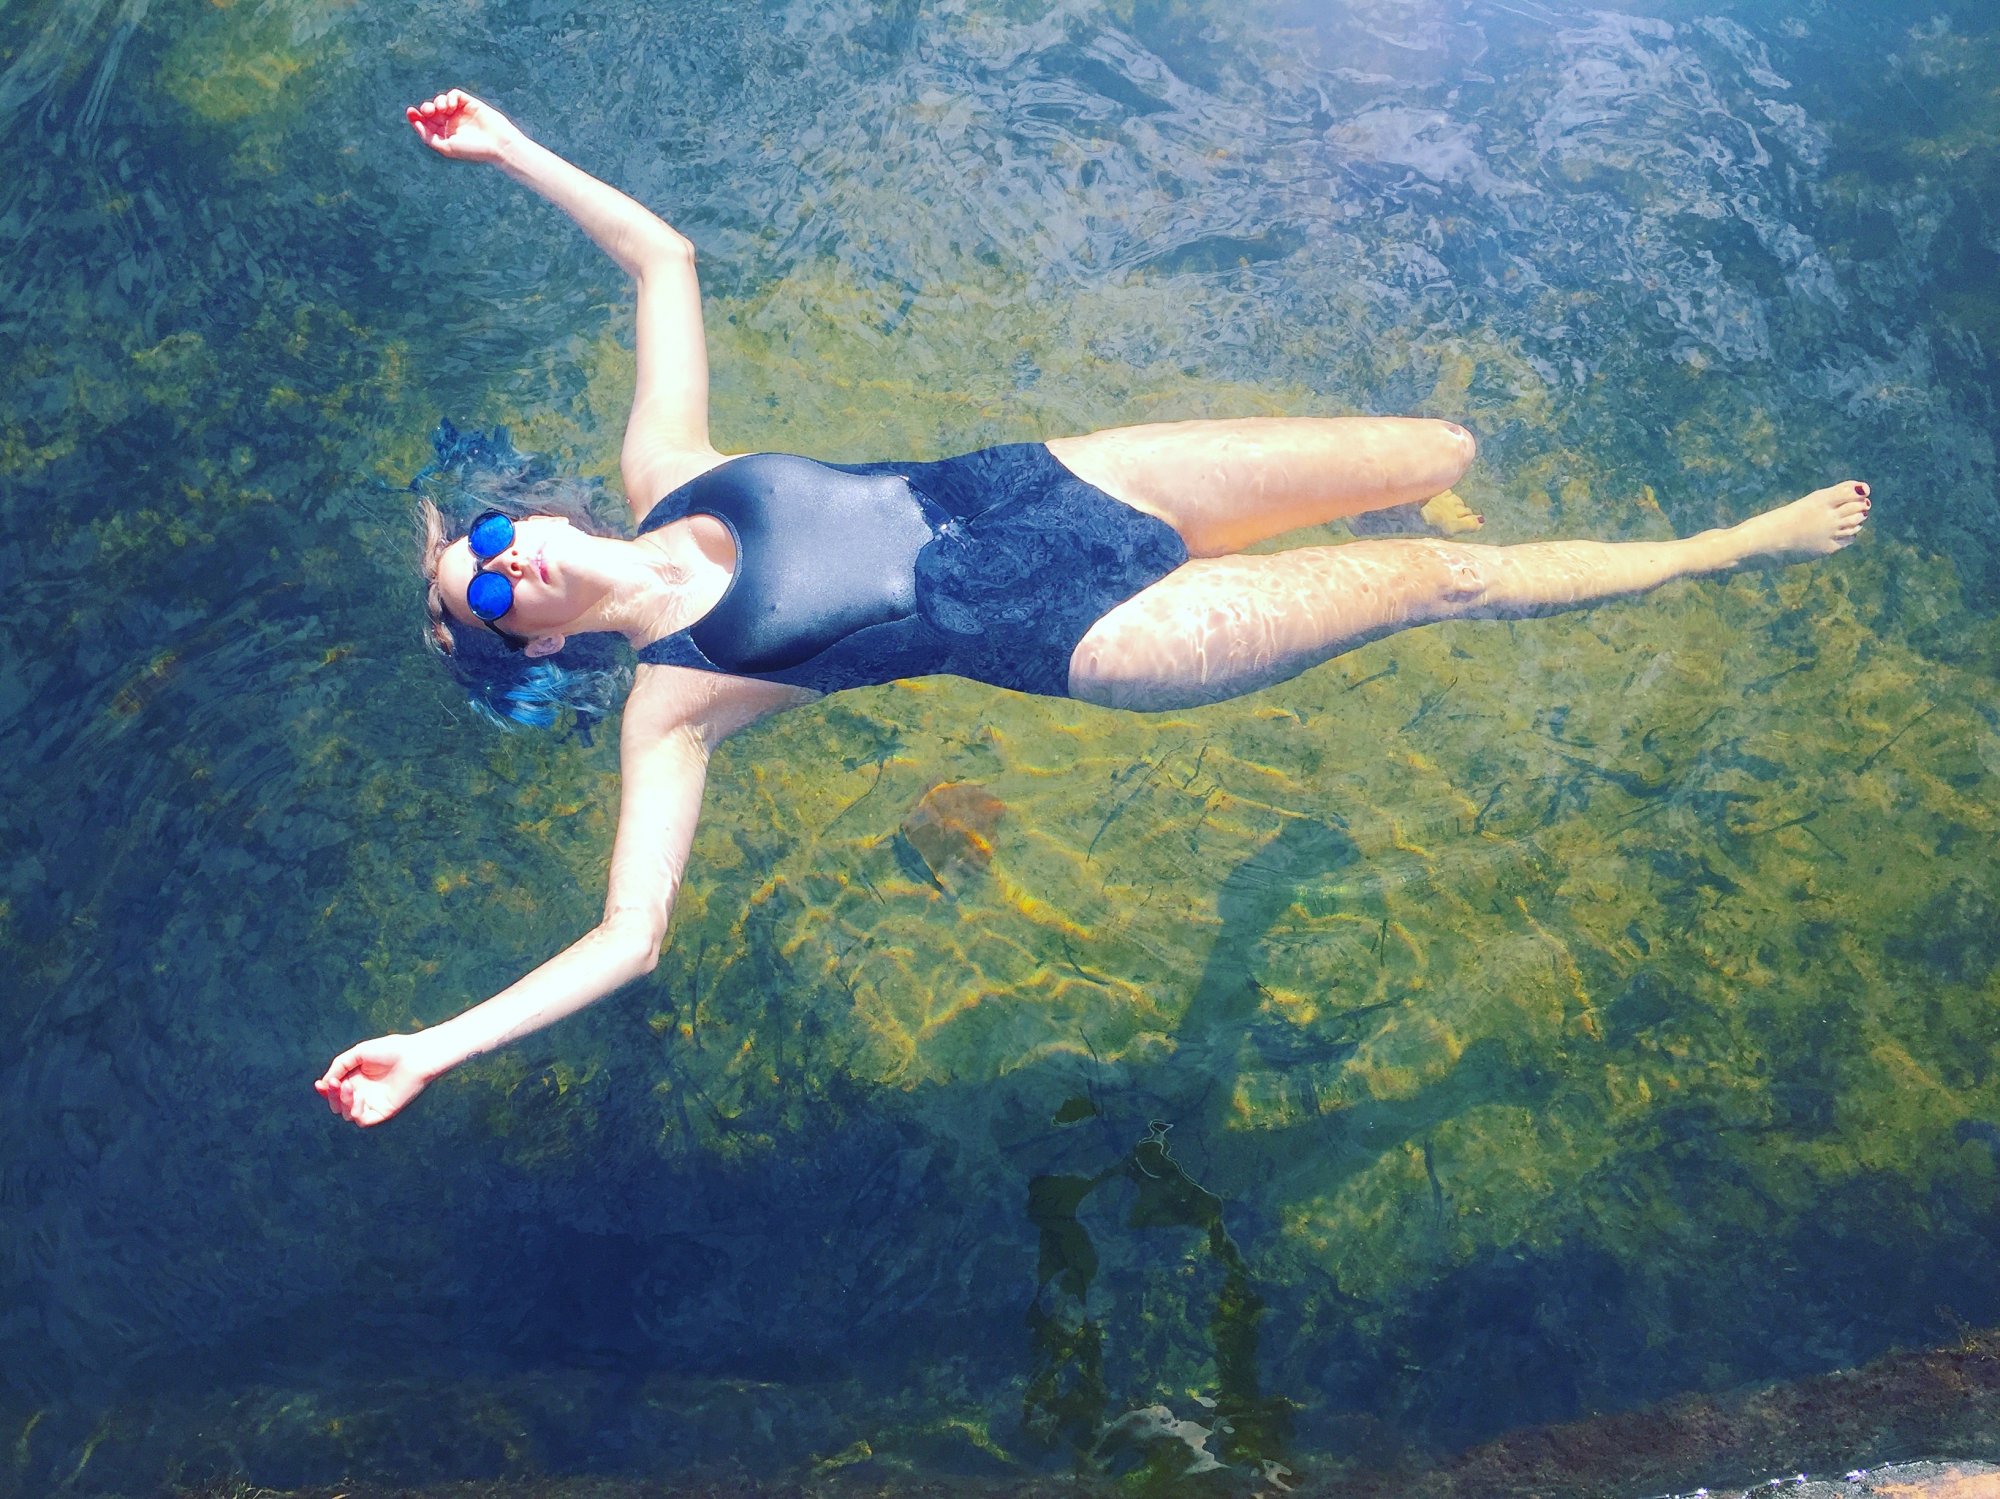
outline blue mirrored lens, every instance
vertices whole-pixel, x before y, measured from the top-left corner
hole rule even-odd
[[[514,590],[510,579],[494,573],[478,573],[470,582],[467,592],[467,605],[476,618],[495,622],[511,609],[514,599]]]
[[[515,526],[511,518],[497,513],[489,513],[479,517],[468,534],[468,545],[474,556],[481,560],[487,560],[499,554],[512,544],[515,534]]]

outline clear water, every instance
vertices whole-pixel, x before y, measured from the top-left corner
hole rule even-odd
[[[1454,0],[666,3],[606,10],[288,0],[22,0],[0,12],[0,1005],[0,1473],[21,1494],[138,1492],[233,1472],[269,1484],[575,1473],[921,1476],[1074,1470],[1258,1488],[1269,1461],[1317,1475],[1431,1463],[1531,1426],[1833,1370],[2000,1320],[2000,1079],[1995,1070],[2000,724],[1993,362],[2000,335],[2000,59],[1984,2]],[[1198,713],[1141,719],[941,682],[850,695],[746,733],[720,756],[671,947],[650,982],[448,1080],[379,1132],[338,1126],[309,1081],[354,1038],[435,1021],[501,986],[596,920],[615,796],[613,748],[499,735],[475,724],[420,650],[401,486],[442,413],[613,475],[632,358],[620,278],[563,219],[494,175],[429,159],[399,123],[403,102],[457,83],[484,94],[560,151],[660,208],[702,251],[719,443],[852,459],[922,455],[1148,419],[1258,413],[1421,412],[1465,421],[1483,442],[1465,493],[1496,539],[1684,533],[1853,473],[1878,488],[1873,535],[1841,558],[1548,621],[1448,626],[1381,642],[1281,689]],[[1856,1464],[1917,1439],[1855,1429]]]

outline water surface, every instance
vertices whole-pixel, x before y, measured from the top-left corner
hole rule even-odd
[[[0,989],[14,1041],[0,1067],[0,1410],[18,1492],[133,1493],[228,1472],[269,1484],[586,1472],[1124,1473],[1262,1487],[1276,1462],[1329,1481],[1351,1464],[1428,1463],[1523,1427],[1833,1370],[2000,1320],[1995,776],[2000,776],[1992,363],[2000,328],[2000,75],[1987,8],[1964,3],[1092,3],[489,5],[53,0],[0,14],[0,578]],[[621,278],[560,216],[492,173],[431,160],[399,122],[404,102],[458,83],[661,210],[700,248],[720,445],[867,460],[1191,416],[1408,411],[1465,422],[1483,445],[1463,491],[1497,540],[1685,534],[1851,474],[1877,487],[1871,537],[1829,564],[1699,585],[1559,620],[1451,625],[1388,640],[1245,702],[1143,719],[944,681],[851,694],[747,732],[720,754],[670,948],[647,983],[445,1081],[381,1131],[337,1127],[308,1084],[359,1036],[434,1022],[497,989],[596,921],[615,805],[615,748],[482,727],[422,654],[402,488],[442,413],[614,481],[632,354]],[[1854,1463],[1913,1455],[1857,1431]]]

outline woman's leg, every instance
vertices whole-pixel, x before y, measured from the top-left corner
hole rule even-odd
[[[1612,597],[1642,593],[1677,578],[1720,571],[1757,559],[1792,561],[1831,554],[1852,542],[1870,508],[1866,486],[1848,480],[1732,527],[1677,541],[1624,543],[1569,541],[1494,547],[1431,539],[1386,539],[1298,549],[1269,555],[1195,559],[1104,616],[1079,643],[1070,661],[1070,695],[1107,706],[1168,710],[1218,700],[1281,681],[1360,644],[1407,627],[1452,617],[1514,618],[1575,608]]]
[[[1469,432],[1453,423],[1424,418],[1261,418],[1156,424],[1114,429],[1048,443],[1058,461],[1089,483],[1175,526],[1195,557],[1219,557],[1299,527],[1431,498],[1451,488],[1471,462],[1476,446]]]

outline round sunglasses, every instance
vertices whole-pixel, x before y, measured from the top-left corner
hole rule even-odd
[[[468,583],[466,601],[469,612],[513,650],[524,649],[526,641],[500,628],[495,622],[510,611],[514,603],[513,581],[503,574],[486,570],[489,564],[513,545],[517,533],[513,519],[497,509],[487,509],[475,518],[466,536],[468,547],[476,563],[475,573]]]

